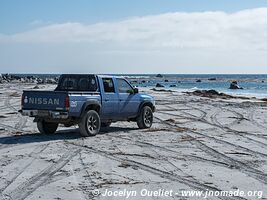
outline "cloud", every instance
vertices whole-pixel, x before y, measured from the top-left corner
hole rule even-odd
[[[190,13],[180,12],[130,18],[122,21],[91,24],[85,24],[77,22],[71,22],[38,26],[28,31],[12,34],[0,34],[0,68],[7,72],[65,72],[116,73],[267,73],[267,8],[258,8],[231,13],[219,12],[194,12]]]
[[[259,8],[257,9],[246,10],[234,13],[217,12],[171,13],[149,16],[133,18],[111,23],[100,23],[91,25],[69,22],[70,23],[54,24],[45,26],[28,31],[11,35],[0,35],[0,43],[80,43],[101,44],[113,45],[115,49],[133,48],[150,50],[154,49],[159,50],[163,49],[184,48],[202,48],[247,49],[262,49],[266,48],[267,42],[267,8]]]

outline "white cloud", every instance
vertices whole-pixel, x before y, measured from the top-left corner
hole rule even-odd
[[[132,18],[115,22],[93,24],[89,25],[71,22],[59,24],[52,24],[33,29],[28,31],[9,35],[0,34],[0,64],[14,68],[19,65],[30,66],[32,70],[38,66],[46,66],[48,71],[56,66],[60,69],[67,71],[77,64],[85,69],[87,65],[95,66],[100,70],[95,72],[133,72],[148,73],[161,72],[178,73],[224,73],[253,72],[266,73],[267,55],[267,8],[257,8],[234,13],[216,12],[198,12],[190,13],[180,12]],[[254,65],[259,66],[259,70],[252,68]],[[211,66],[220,66],[216,70]],[[144,71],[145,66],[151,68]],[[247,66],[245,70],[240,66]]]
[[[230,14],[222,12],[176,13],[170,13],[152,16],[139,17],[112,23],[100,23],[91,25],[87,25],[79,23],[71,23],[53,24],[25,32],[9,35],[4,35],[0,36],[1,43],[94,43],[98,44],[107,43],[118,47],[138,47],[150,49],[173,48],[229,48],[233,49],[244,48],[264,49],[267,44],[267,8],[260,8],[258,9],[246,10]]]

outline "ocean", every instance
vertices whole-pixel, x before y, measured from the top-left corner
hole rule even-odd
[[[156,75],[127,75],[132,81],[132,84],[137,86],[144,87],[154,87],[158,83],[169,89],[182,92],[186,91],[203,90],[209,90],[211,89],[228,94],[239,96],[255,97],[260,98],[267,98],[267,74],[167,74],[160,78],[156,77]],[[244,89],[233,90],[229,89],[230,83],[235,80],[236,80],[239,86]],[[132,80],[132,77],[136,77],[136,81]]]
[[[262,98],[267,98],[267,74],[162,74],[162,77],[157,77],[157,74],[108,74],[113,75],[123,76],[129,79],[131,83],[135,86],[140,87],[155,87],[157,83],[162,84],[165,88],[181,92],[199,90],[208,90],[212,89],[228,94],[239,96],[244,96]],[[59,74],[15,74],[21,76],[49,77],[51,78],[54,77],[59,76]],[[232,80],[237,80],[239,86],[243,88],[242,90],[234,90],[228,89]]]

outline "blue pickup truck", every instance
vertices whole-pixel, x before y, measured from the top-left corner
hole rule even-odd
[[[112,122],[121,121],[136,121],[139,128],[143,129],[151,127],[153,120],[153,113],[155,110],[155,102],[154,98],[148,95],[139,93],[137,88],[132,87],[130,83],[125,79],[121,77],[87,74],[65,74],[60,76],[58,85],[54,91],[31,90],[23,91],[22,98],[22,102],[21,115],[34,117],[34,122],[37,122],[38,129],[41,133],[50,134],[54,133],[58,129],[58,124],[62,124],[67,127],[78,124],[82,136],[93,136],[97,134],[101,127],[108,127]]]

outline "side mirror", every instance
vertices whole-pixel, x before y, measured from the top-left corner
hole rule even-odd
[[[138,88],[134,88],[134,94],[139,93],[139,92]]]

